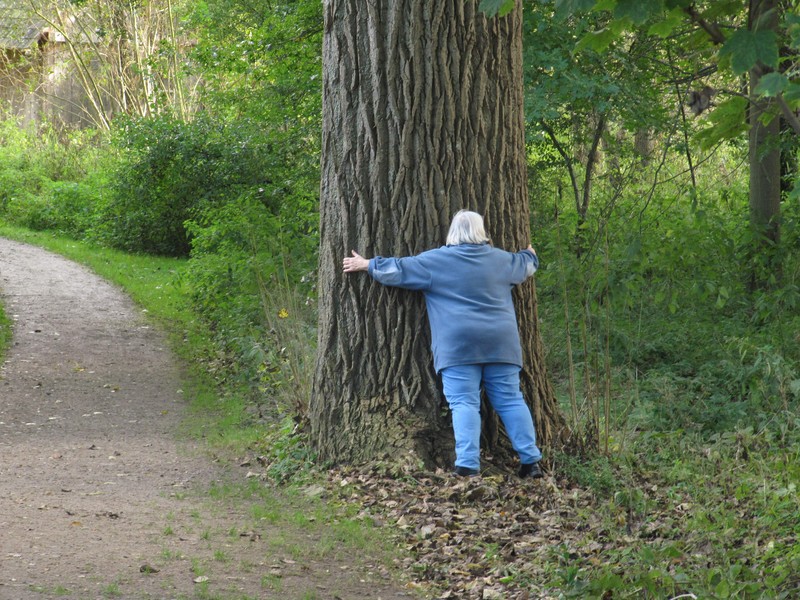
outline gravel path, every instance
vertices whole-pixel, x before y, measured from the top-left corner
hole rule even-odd
[[[271,553],[267,540],[276,532],[237,537],[229,532],[253,526],[248,521],[248,506],[215,505],[202,491],[226,473],[189,442],[176,442],[176,432],[185,412],[178,369],[159,334],[125,295],[81,266],[32,246],[0,239],[0,296],[15,325],[13,345],[0,371],[0,600],[24,600],[30,598],[346,598],[392,598],[404,596],[355,574],[343,579],[347,566],[320,563],[302,565]],[[195,582],[198,572],[208,573],[209,582]],[[158,569],[157,573],[141,572],[144,565]]]

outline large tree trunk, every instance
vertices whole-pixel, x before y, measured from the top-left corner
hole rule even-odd
[[[408,0],[325,0],[324,77],[318,356],[310,408],[313,441],[322,460],[357,462],[411,452],[428,465],[451,465],[453,445],[450,419],[432,363],[429,332],[422,294],[379,286],[365,274],[342,275],[342,257],[353,248],[367,256],[409,255],[443,245],[451,217],[462,207],[484,213],[488,233],[498,247],[516,250],[526,247],[530,237],[522,104],[521,13],[489,20],[476,11],[476,3],[452,0],[431,3]],[[562,420],[546,375],[536,318],[535,290],[530,282],[520,287],[516,297],[526,363],[522,387],[533,409],[540,439],[545,445],[561,432]]]
[[[773,264],[774,246],[778,243],[780,235],[781,163],[779,111],[774,98],[751,98],[749,113],[749,150],[750,184],[749,194],[750,222],[759,235],[763,235],[762,241],[757,242],[754,251],[762,259],[756,263],[762,265],[761,272],[751,273],[751,287],[765,286],[771,276],[779,272],[780,266]],[[751,25],[758,23],[759,29],[777,29],[778,23],[777,0],[751,0],[749,18]],[[750,71],[750,94],[756,88],[763,73],[760,65]]]

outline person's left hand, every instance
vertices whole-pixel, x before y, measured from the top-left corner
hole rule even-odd
[[[345,257],[343,260],[343,273],[349,273],[361,271],[367,271],[369,267],[369,259],[364,258],[353,250],[352,253],[352,257]]]

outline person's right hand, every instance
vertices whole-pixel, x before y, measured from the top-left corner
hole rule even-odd
[[[349,273],[361,271],[367,271],[369,267],[369,259],[364,258],[353,250],[352,253],[352,257],[345,257],[343,260],[343,273]]]
[[[536,255],[536,251],[535,250],[530,243],[529,246],[528,245],[527,250],[531,251],[534,255]]]

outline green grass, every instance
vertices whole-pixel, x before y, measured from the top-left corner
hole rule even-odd
[[[2,303],[0,305],[0,364],[3,361],[8,348],[11,342],[12,334],[12,321],[9,319],[4,311]]]
[[[113,582],[104,587],[102,591],[103,596],[107,598],[114,598],[121,597],[122,593],[120,589],[119,583]]]
[[[581,542],[603,545],[602,560],[598,561],[590,552],[578,557],[568,546],[554,547],[547,563],[550,587],[561,590],[567,597],[600,598],[639,589],[641,597],[668,598],[691,591],[703,598],[790,598],[800,592],[800,545],[797,541],[800,506],[800,417],[789,413],[782,415],[785,425],[775,430],[747,428],[715,435],[710,439],[684,432],[640,436],[615,460],[618,478],[615,492],[605,499],[599,498],[583,511],[576,511],[575,528],[581,531]]]

